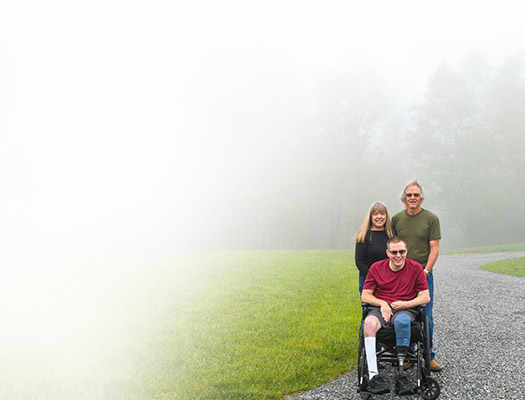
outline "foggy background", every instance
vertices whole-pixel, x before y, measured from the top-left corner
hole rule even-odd
[[[96,1],[88,3],[18,1],[3,5],[0,14],[0,135],[2,192],[0,225],[2,278],[0,295],[4,312],[2,359],[14,376],[27,377],[29,364],[37,377],[44,369],[55,376],[74,375],[72,365],[91,375],[91,365],[112,365],[105,355],[129,331],[140,332],[141,305],[149,301],[162,308],[159,298],[150,299],[152,286],[136,284],[181,250],[354,248],[353,236],[372,201],[384,200],[392,215],[402,208],[399,194],[406,182],[417,177],[426,189],[424,206],[440,216],[444,249],[519,241],[525,238],[523,193],[525,105],[525,34],[518,3],[443,2],[432,4],[410,1],[388,4],[353,2],[193,2],[189,3]]]

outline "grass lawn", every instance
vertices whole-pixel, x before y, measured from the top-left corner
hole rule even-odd
[[[516,276],[525,276],[525,257],[517,257],[519,258],[514,258],[502,260],[482,265],[481,268],[487,271],[505,274]]]
[[[358,274],[351,251],[248,251],[216,254],[192,260],[184,271],[185,283],[179,286],[185,294],[173,297],[173,303],[152,335],[142,355],[143,375],[148,399],[282,399],[284,395],[312,388],[340,375],[355,365],[358,327],[360,320],[360,304],[357,287]]]
[[[481,253],[485,253],[506,252],[521,251],[525,251],[525,243],[515,243],[511,244],[504,244],[489,246],[459,249],[449,250],[445,251],[444,254],[458,254]]]

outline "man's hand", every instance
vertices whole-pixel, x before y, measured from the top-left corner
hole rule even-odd
[[[386,323],[388,323],[392,315],[392,310],[388,304],[387,303],[383,303],[380,308],[382,316]]]
[[[395,301],[391,303],[391,307],[395,310],[410,308],[409,306],[409,302],[405,301]]]

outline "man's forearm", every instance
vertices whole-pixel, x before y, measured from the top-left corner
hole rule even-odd
[[[425,290],[420,292],[419,292],[417,296],[413,299],[407,302],[407,303],[411,304],[409,308],[416,308],[416,307],[428,304],[430,300],[429,290]]]
[[[380,307],[384,305],[388,305],[388,303],[384,300],[379,299],[372,294],[366,293],[363,290],[363,293],[361,297],[362,302],[370,305]]]
[[[426,266],[425,268],[428,273],[431,273],[439,255],[439,248],[437,247],[431,247],[429,255]]]

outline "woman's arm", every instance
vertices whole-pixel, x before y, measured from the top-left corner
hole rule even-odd
[[[360,274],[364,276],[367,274],[369,267],[368,262],[368,258],[367,243],[365,242],[362,243],[356,242],[355,251],[355,262],[356,266],[360,272]]]

